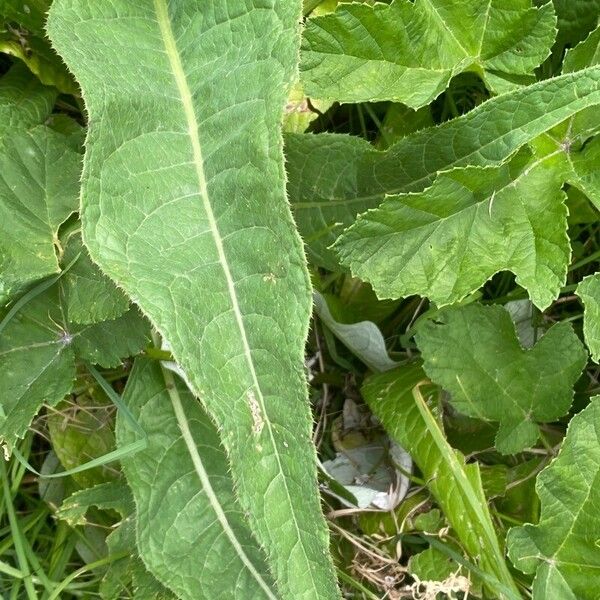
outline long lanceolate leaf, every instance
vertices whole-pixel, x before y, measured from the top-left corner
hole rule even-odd
[[[236,502],[226,459],[213,424],[184,384],[157,363],[141,359],[136,364],[128,382],[124,400],[148,437],[148,446],[143,451],[121,461],[136,503],[137,537],[140,555],[151,572],[180,598],[189,600],[246,599],[276,600],[260,550],[248,531],[244,516]],[[131,444],[138,436],[129,423],[119,416],[117,424],[118,444]]]
[[[287,91],[294,75],[298,49],[299,1],[241,2],[234,0],[200,1],[56,0],[47,23],[49,34],[82,86],[90,118],[82,190],[84,238],[94,260],[134,299],[168,341],[192,388],[217,423],[230,458],[239,499],[257,538],[266,551],[283,598],[337,598],[333,570],[327,555],[327,536],[317,493],[314,449],[310,440],[311,421],[303,372],[303,348],[312,304],[301,241],[296,234],[285,197],[280,123]]]
[[[499,165],[522,146],[564,121],[590,107],[600,105],[600,67],[591,67],[548,80],[491,99],[464,116],[435,127],[422,130],[403,138],[384,152],[377,151],[365,141],[343,135],[290,135],[286,137],[290,198],[300,230],[317,264],[334,269],[337,263],[335,256],[327,249],[354,220],[356,214],[378,206],[386,195],[422,191],[431,185],[439,172],[469,165],[478,166]]]

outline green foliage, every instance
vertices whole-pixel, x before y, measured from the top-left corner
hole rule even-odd
[[[594,360],[600,363],[600,273],[597,273],[582,280],[577,289],[577,293],[585,305],[584,326],[584,332],[586,343]]]
[[[424,360],[424,369],[430,378],[449,392],[453,406],[462,413],[479,419],[496,421],[500,424],[496,437],[495,446],[502,454],[514,454],[534,444],[539,436],[538,422],[552,422],[566,414],[572,403],[574,385],[587,361],[587,354],[569,323],[559,323],[550,328],[532,349],[524,349],[519,343],[509,314],[503,307],[472,305],[444,311],[418,329],[416,340]]]
[[[469,597],[490,600],[593,598],[599,586],[598,455],[600,328],[600,55],[599,0],[247,0],[5,0],[0,3],[0,444],[7,460],[0,463],[0,597],[31,600],[165,600],[207,598],[306,600]]]
[[[594,585],[600,563],[600,549],[597,544],[599,527],[597,507],[600,500],[600,488],[598,484],[600,457],[600,398],[595,397],[587,408],[572,419],[558,457],[537,478],[536,490],[541,500],[541,514],[538,526],[529,524],[510,530],[508,540],[510,557],[516,567],[527,573],[536,573],[533,586],[533,599],[540,600],[550,598],[590,600],[598,595]]]
[[[384,152],[379,152],[363,140],[339,135],[290,135],[286,137],[286,151],[288,162],[290,199],[299,228],[306,240],[312,259],[319,265],[335,270],[337,263],[335,256],[327,249],[354,220],[357,214],[380,205],[387,195],[422,191],[431,186],[439,172],[470,165],[483,167],[502,164],[524,145],[589,107],[600,104],[600,68],[590,68],[526,87],[494,98],[462,117],[406,136]],[[345,255],[351,250],[342,251],[338,243],[337,250]],[[572,142],[582,141],[580,134]]]
[[[369,378],[362,390],[365,400],[393,438],[406,449],[415,459],[431,492],[443,510],[469,556],[476,560],[484,570],[494,577],[486,582],[498,597],[518,597],[503,557],[487,506],[481,482],[481,475],[477,464],[466,465],[462,455],[451,448],[444,438],[443,430],[428,405],[426,398],[430,398],[436,392],[430,388],[418,389],[426,380],[420,365],[415,364]]]
[[[554,12],[551,3],[538,8],[532,7],[530,0],[473,0],[466,2],[443,0],[393,0],[390,4],[378,3],[371,6],[359,3],[342,4],[335,13],[309,19],[304,34],[302,49],[302,79],[307,93],[312,97],[351,102],[390,100],[403,103],[415,109],[430,103],[446,88],[451,78],[462,71],[469,70],[482,73],[491,89],[498,92],[507,91],[522,82],[531,82],[532,71],[548,56],[556,33]]]
[[[142,558],[150,571],[180,598],[276,598],[263,556],[249,530],[244,516],[236,501],[226,459],[216,429],[187,388],[162,366],[146,361],[139,361],[128,381],[125,400],[149,440],[148,448],[121,462],[136,502],[138,547]],[[123,421],[118,424],[118,439],[121,446],[130,443],[137,434]],[[153,516],[160,512],[159,522]]]
[[[282,595],[295,598],[337,598],[332,568],[326,558],[327,536],[317,496],[315,457],[309,440],[311,421],[301,364],[312,299],[300,239],[295,231],[285,197],[280,122],[297,55],[299,2],[276,3],[273,8],[256,11],[242,9],[237,2],[221,2],[221,11],[206,13],[200,1],[178,8],[162,0],[137,6],[129,2],[69,2],[57,0],[51,8],[47,32],[81,84],[90,118],[82,187],[83,236],[93,259],[131,296],[167,340],[193,391],[217,423],[229,458],[240,501],[259,542],[265,550]],[[245,51],[229,54],[231,40],[225,29],[227,11],[235,12],[236,44]],[[198,45],[195,40],[206,35],[213,41]],[[110,70],[98,63],[99,48]],[[144,62],[132,59],[143,50]],[[114,38],[110,46],[104,43],[106,34]],[[111,24],[96,28],[99,19]],[[132,23],[141,23],[132,36]]]

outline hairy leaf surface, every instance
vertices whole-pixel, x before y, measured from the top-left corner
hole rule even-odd
[[[529,75],[549,54],[556,33],[554,12],[551,3],[538,8],[532,7],[531,0],[416,0],[393,0],[390,4],[376,3],[372,6],[360,3],[342,4],[335,13],[309,19],[303,38],[301,71],[307,94],[312,97],[349,102],[390,100],[418,108],[429,103],[446,88],[452,76],[467,70],[493,74],[487,85],[504,92],[515,84],[510,82],[520,76]]]
[[[499,165],[523,145],[589,107],[600,104],[600,66],[558,77],[491,99],[464,116],[436,127],[422,130],[407,136],[381,153],[365,141],[348,136],[331,134],[311,135],[287,135],[286,140],[287,165],[289,176],[289,192],[297,223],[315,263],[334,270],[339,265],[336,257],[328,248],[346,227],[352,224],[357,214],[379,205],[387,194],[418,192],[430,186],[440,171],[468,165],[480,166]]]
[[[118,318],[129,310],[129,300],[114,284],[111,280],[100,272],[98,268],[91,260],[81,240],[81,236],[77,234],[70,237],[66,245],[62,263],[69,264],[77,258],[76,262],[61,279],[61,284],[65,299],[67,317],[70,321],[81,324],[89,324]]]
[[[600,362],[600,272],[583,279],[577,289],[577,294],[583,302],[585,307],[584,318],[584,330],[585,340],[594,361]]]
[[[124,400],[148,438],[148,446],[143,450],[121,461],[137,505],[137,538],[140,555],[150,571],[180,598],[192,600],[263,598],[274,600],[275,596],[262,553],[251,536],[244,516],[236,501],[226,459],[216,429],[189,390],[168,371],[155,362],[138,360],[128,382]],[[121,446],[135,442],[136,433],[124,418],[118,418],[118,441]]]
[[[526,350],[520,345],[509,313],[503,307],[472,304],[464,307],[448,309],[421,326],[416,336],[417,344],[422,353],[425,371],[432,380],[451,393],[451,402],[457,410],[471,417],[500,422],[500,427],[496,437],[496,448],[503,453],[516,453],[534,444],[539,435],[538,422],[551,422],[567,414],[573,399],[573,387],[587,361],[587,353],[569,323],[559,323],[550,328],[531,350]]]
[[[528,524],[510,530],[508,536],[509,555],[516,567],[526,573],[536,573],[533,585],[533,600],[561,599],[594,600],[597,596],[597,589],[595,585],[600,567],[600,548],[598,544],[600,533],[600,514],[598,510],[600,503],[600,397],[595,397],[589,406],[571,420],[558,457],[537,477],[536,490],[541,502],[541,515],[538,525]]]
[[[230,458],[240,502],[261,545],[266,549],[282,597],[295,599],[338,597],[332,567],[327,555],[328,538],[317,495],[315,453],[310,440],[311,421],[303,368],[303,349],[311,306],[310,288],[301,241],[295,231],[286,199],[280,127],[285,103],[297,63],[300,1],[279,0],[272,2],[219,0],[209,5],[199,0],[183,3],[158,0],[132,3],[125,0],[56,0],[50,12],[47,31],[81,85],[90,116],[82,195],[84,238],[94,261],[128,293],[162,333],[195,392],[217,423]]]

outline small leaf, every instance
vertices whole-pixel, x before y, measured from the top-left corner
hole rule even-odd
[[[4,136],[5,130],[10,128],[27,129],[42,123],[51,113],[57,94],[55,89],[44,86],[23,64],[16,64],[4,75],[0,79],[0,137]]]
[[[445,310],[436,316],[436,321],[427,321],[419,329],[415,339],[424,359],[424,369],[432,380],[450,392],[452,405],[463,414],[500,423],[495,446],[504,454],[516,453],[534,444],[539,436],[538,422],[551,422],[567,414],[573,399],[573,388],[587,361],[587,353],[569,323],[559,323],[550,328],[531,350],[522,349],[509,314],[503,307],[472,304],[464,307]]]
[[[66,521],[72,526],[83,525],[87,523],[86,514],[91,506],[106,510],[114,510],[122,516],[130,515],[135,509],[133,498],[124,480],[102,483],[82,489],[70,495],[62,504],[56,514],[57,517]]]
[[[429,103],[446,88],[451,77],[465,70],[492,72],[495,78],[487,85],[499,79],[510,80],[512,75],[529,75],[549,54],[556,33],[554,12],[550,3],[538,8],[532,7],[531,0],[472,0],[468,2],[449,2],[445,0],[394,0],[390,4],[376,3],[372,6],[358,3],[343,4],[332,14],[309,19],[304,33],[301,68],[302,80],[309,96],[346,102],[390,100],[418,108]]]
[[[48,430],[53,448],[65,470],[71,469],[110,452],[116,448],[113,430],[114,422],[114,409],[112,404],[105,399],[101,400],[80,394],[75,401],[65,401],[58,404],[55,410],[49,412],[47,420]],[[70,475],[81,488],[88,488],[115,478],[118,474],[113,465],[105,465]]]
[[[600,25],[595,30],[591,32],[587,38],[579,43],[576,47],[569,49],[566,54],[563,64],[563,73],[573,72],[594,65],[600,64]],[[600,10],[600,2],[598,4]]]
[[[70,237],[64,252],[63,264],[70,264],[79,254],[79,258],[61,279],[61,283],[65,298],[67,317],[72,322],[82,324],[90,324],[118,318],[129,310],[129,300],[114,284],[109,278],[103,275],[91,260],[78,234]]]
[[[346,324],[336,321],[333,317],[325,299],[322,295],[317,292],[314,295],[314,302],[315,310],[321,320],[350,351],[374,371],[384,371],[397,367],[398,363],[389,358],[383,336],[375,324],[370,321],[362,321],[358,323]]]
[[[137,544],[142,559],[154,576],[184,600],[217,599],[276,598],[261,552],[249,531],[246,518],[237,504],[225,454],[220,444],[216,429],[187,388],[158,364],[145,360],[138,360],[127,384],[124,400],[148,438],[148,447],[136,454],[122,459],[122,465],[136,502],[137,510]],[[123,446],[135,441],[136,433],[120,416],[117,425],[118,446]]]
[[[533,585],[533,600],[561,599],[596,600],[598,588],[594,585],[600,568],[600,514],[597,509],[600,502],[600,397],[595,397],[589,406],[571,420],[558,457],[537,477],[536,490],[541,502],[541,515],[538,525],[529,524],[511,529],[508,534],[509,556],[516,567],[526,573],[536,573]]]
[[[0,51],[13,56],[24,62],[44,85],[57,87],[64,94],[78,94],[78,88],[61,59],[51,47],[44,31],[45,18],[52,0],[3,0],[2,6],[0,10],[0,27],[4,23],[4,31],[0,31]]]
[[[585,305],[584,320],[584,334],[586,343],[595,362],[600,362],[600,272],[587,277],[582,280],[577,289],[577,294],[581,299]]]
[[[571,166],[573,170],[573,175],[569,179],[569,183],[573,185],[584,193],[596,208],[600,211],[600,171],[597,166],[600,164],[600,135],[589,141],[580,152],[574,154],[571,158]]]

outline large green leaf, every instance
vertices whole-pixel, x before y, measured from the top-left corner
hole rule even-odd
[[[598,596],[597,580],[600,567],[600,513],[598,509],[600,502],[600,397],[596,397],[587,408],[572,419],[558,457],[537,478],[536,489],[541,501],[541,515],[538,525],[527,524],[510,530],[508,536],[509,555],[516,567],[526,573],[536,573],[533,585],[533,600],[595,600]]]
[[[465,465],[464,456],[452,448],[445,439],[441,426],[429,407],[428,401],[437,393],[430,384],[425,385],[426,378],[419,364],[412,364],[368,378],[362,389],[363,396],[374,414],[379,418],[388,434],[410,454],[418,466],[429,489],[451,525],[466,552],[492,579],[486,581],[488,587],[494,591],[494,598],[520,598],[509,573],[491,520],[482,486],[478,463]]]
[[[469,167],[442,173],[431,188],[421,193],[387,197],[380,207],[360,215],[355,224],[345,231],[332,248],[337,251],[341,264],[349,267],[354,275],[370,283],[380,298],[397,298],[419,293],[441,305],[457,302],[479,287],[500,270],[509,270],[516,274],[517,283],[527,289],[533,302],[544,310],[558,295],[565,282],[571,252],[567,232],[567,212],[561,187],[569,164],[559,144],[556,150],[537,160],[526,162],[526,156],[519,156],[509,164],[496,168]]]
[[[600,362],[600,272],[584,278],[577,288],[577,294],[583,302],[585,307],[584,320],[584,330],[585,340],[593,359],[597,362]]]
[[[500,427],[496,439],[496,447],[503,453],[516,453],[535,443],[539,435],[538,422],[551,422],[567,414],[573,399],[573,388],[587,361],[587,353],[569,323],[559,323],[550,328],[532,349],[526,350],[519,343],[511,316],[502,306],[471,305],[445,310],[419,328],[416,341],[424,359],[424,369],[431,379],[451,393],[451,403],[461,412],[471,417],[500,422]]]
[[[56,249],[59,227],[78,207],[80,155],[71,149],[67,140],[64,136],[42,125],[29,130],[16,129],[6,130],[0,142],[0,206],[0,300],[2,293],[7,296],[14,293],[33,281],[60,272]]]
[[[393,0],[390,4],[376,3],[372,6],[360,3],[342,4],[335,13],[309,19],[304,35],[302,47],[302,78],[307,94],[312,97],[349,102],[392,100],[416,108],[426,105],[444,90],[453,76],[465,70],[472,70],[489,76],[488,86],[501,92],[511,88],[520,76],[528,75],[548,56],[556,34],[554,13],[551,3],[538,8],[533,7],[530,0],[433,0]]]
[[[587,108],[600,104],[600,67],[593,67],[552,79],[491,99],[464,116],[436,127],[422,130],[407,136],[383,152],[378,152],[366,141],[342,135],[287,135],[286,140],[287,165],[289,176],[288,188],[297,223],[315,263],[334,270],[338,261],[328,248],[345,228],[352,224],[356,214],[379,205],[386,195],[421,191],[430,186],[440,171],[468,165],[488,166],[503,162],[520,147]],[[574,146],[576,139],[570,139],[570,147]]]
[[[137,510],[137,541],[140,555],[150,571],[180,598],[189,600],[214,599],[276,598],[261,551],[249,532],[245,516],[237,504],[225,454],[220,444],[217,431],[197,401],[181,381],[175,382],[173,374],[155,362],[138,360],[128,382],[124,400],[147,436],[148,446],[136,454],[122,459],[123,468],[135,499]],[[132,443],[138,435],[124,419],[119,418],[117,429],[119,446]]]
[[[282,597],[334,599],[338,594],[328,552],[328,537],[318,498],[314,447],[310,441],[311,419],[303,367],[303,353],[311,306],[310,288],[301,241],[296,233],[285,196],[281,132],[283,109],[297,63],[300,1],[279,0],[268,3],[248,3],[231,0],[177,2],[109,0],[55,0],[47,24],[51,39],[81,84],[90,118],[82,190],[84,240],[93,258],[146,313],[165,338],[193,389],[217,424],[230,459],[240,503],[260,544],[265,548]]]
[[[138,352],[147,344],[147,326],[136,310],[131,310],[118,319],[90,325],[79,325],[66,321],[64,307],[59,298],[59,286],[56,284],[29,302],[4,328],[0,337],[0,441],[8,453],[25,433],[32,420],[44,404],[55,405],[72,390],[75,374],[75,360],[79,359],[110,367],[118,366],[122,359]]]

